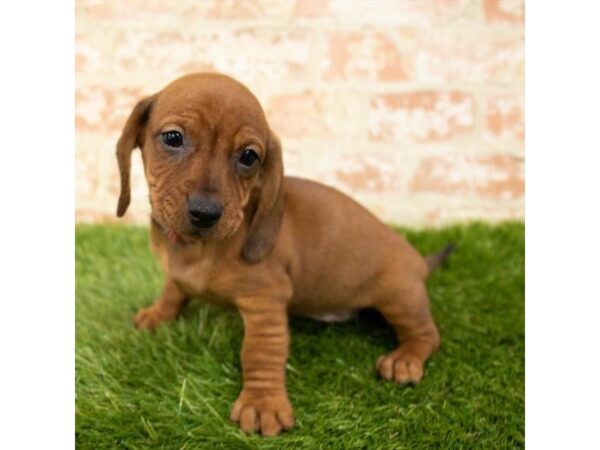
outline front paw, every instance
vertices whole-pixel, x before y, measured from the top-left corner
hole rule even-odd
[[[161,312],[159,307],[155,304],[154,304],[146,308],[142,308],[134,317],[133,321],[136,328],[141,329],[146,329],[150,330],[154,329],[163,322],[167,320]]]
[[[285,430],[292,428],[294,424],[293,411],[285,390],[272,392],[266,391],[260,391],[260,392],[243,389],[233,406],[230,419],[235,422],[239,422],[242,430],[247,433],[258,431],[264,436],[274,436]]]

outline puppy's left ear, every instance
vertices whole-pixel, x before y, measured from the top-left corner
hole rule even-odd
[[[118,141],[116,153],[120,172],[121,188],[117,209],[117,216],[121,217],[125,214],[130,202],[130,176],[131,154],[134,149],[143,146],[143,136],[146,124],[150,114],[151,107],[157,95],[154,95],[140,100],[135,106],[126,122],[121,136]]]
[[[255,263],[267,256],[274,246],[276,241],[281,223],[284,208],[283,175],[283,167],[281,145],[279,139],[271,130],[265,159],[262,166],[260,176],[260,194],[257,207],[251,221],[245,243],[242,249],[242,256],[248,263]]]

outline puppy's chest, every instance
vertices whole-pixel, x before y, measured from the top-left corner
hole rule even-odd
[[[168,274],[186,295],[193,297],[200,297],[204,300],[212,303],[224,305],[229,305],[233,303],[233,299],[230,292],[223,285],[219,268],[216,263],[215,252],[209,248],[200,253],[189,253],[183,252],[169,255],[168,268]]]

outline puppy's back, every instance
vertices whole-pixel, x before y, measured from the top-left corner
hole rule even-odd
[[[411,265],[418,267],[425,264],[423,259],[405,239],[395,233],[365,208],[351,198],[337,190],[319,183],[293,177],[285,177],[286,198],[283,225],[291,238],[286,248],[291,248],[290,271],[294,282],[294,298],[304,304],[345,301],[362,293],[371,291],[375,282],[391,267],[404,260]],[[332,273],[338,274],[332,279]]]

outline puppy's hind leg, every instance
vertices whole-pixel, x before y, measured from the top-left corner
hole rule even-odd
[[[394,294],[391,298],[387,297],[374,305],[395,330],[400,345],[393,351],[387,355],[382,356],[377,360],[376,367],[381,377],[387,380],[392,380],[400,384],[417,384],[423,376],[424,364],[433,351],[437,350],[439,343],[439,334],[430,312],[428,296],[424,282],[416,280],[409,289],[402,289]]]
[[[186,304],[188,300],[181,290],[171,279],[167,278],[161,295],[155,303],[146,308],[142,308],[134,317],[134,324],[139,329],[154,329],[163,322],[173,320],[179,316]]]

